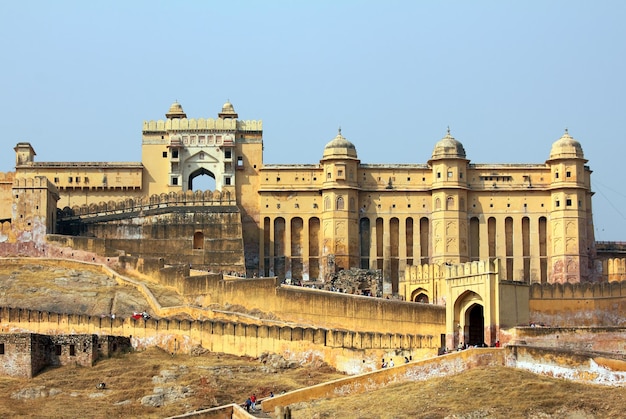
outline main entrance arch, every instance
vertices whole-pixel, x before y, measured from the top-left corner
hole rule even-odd
[[[468,345],[481,345],[486,342],[484,332],[485,328],[484,313],[484,301],[478,293],[468,290],[459,295],[454,304],[454,325],[455,330],[454,343],[456,347]]]
[[[485,343],[484,328],[484,306],[479,304],[474,304],[466,311],[467,325],[467,331],[468,331],[466,343],[471,346],[477,345],[482,347]]]

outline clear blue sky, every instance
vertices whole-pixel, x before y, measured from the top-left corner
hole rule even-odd
[[[231,100],[241,119],[262,119],[264,124],[265,163],[318,163],[325,144],[333,138],[341,125],[343,135],[355,144],[362,163],[425,163],[449,126],[473,163],[544,163],[552,145],[566,129],[580,142],[593,172],[592,179],[596,240],[626,240],[626,208],[624,119],[626,112],[626,1],[274,1],[36,1],[3,2],[0,6],[0,171],[14,170],[14,145],[21,141],[31,142],[37,153],[37,161],[141,161],[141,128],[144,120],[163,119],[171,103],[178,99],[189,117],[216,117],[224,101]]]

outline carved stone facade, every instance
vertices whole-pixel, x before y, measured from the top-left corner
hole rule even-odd
[[[469,161],[464,146],[449,133],[435,143],[431,159],[425,163],[403,164],[369,164],[360,162],[355,145],[339,133],[321,151],[321,161],[311,164],[263,164],[262,121],[239,120],[232,104],[226,102],[217,118],[188,119],[180,104],[174,102],[164,120],[144,122],[141,163],[43,163],[34,161],[35,151],[29,143],[17,144],[14,183],[0,183],[1,220],[18,223],[30,216],[30,204],[15,205],[35,191],[18,192],[29,179],[48,179],[50,203],[58,196],[58,208],[81,214],[125,206],[124,202],[163,202],[168,196],[191,193],[195,179],[205,175],[215,179],[215,188],[232,197],[240,212],[244,262],[247,276],[276,276],[300,281],[323,280],[339,270],[354,268],[382,270],[385,295],[397,295],[407,265],[456,263],[500,259],[502,279],[527,283],[571,283],[597,280],[599,274],[593,264],[595,250],[591,204],[590,172],[580,144],[567,133],[554,142],[544,164],[480,164]],[[188,250],[211,238],[190,221],[187,229],[179,229],[179,239],[186,235]],[[54,215],[46,213],[40,224],[45,225],[47,234],[55,231]],[[18,240],[18,234],[0,234],[0,241]]]

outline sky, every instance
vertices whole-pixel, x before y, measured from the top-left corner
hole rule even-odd
[[[15,160],[14,146],[19,142],[30,142],[37,153],[36,161],[141,161],[141,133],[143,121],[163,119],[172,102],[180,102],[189,118],[215,118],[226,100],[233,104],[241,120],[263,120],[265,164],[319,163],[325,144],[336,136],[338,128],[355,146],[362,163],[426,163],[449,126],[452,135],[464,145],[470,163],[545,163],[552,145],[567,130],[581,145],[592,171],[593,208],[596,241],[626,241],[626,191],[624,175],[616,169],[626,164],[626,144],[623,123],[626,112],[626,1],[396,1],[270,1],[38,1],[0,2],[0,171],[14,171]]]

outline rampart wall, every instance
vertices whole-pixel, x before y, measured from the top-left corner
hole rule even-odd
[[[245,273],[245,265],[241,214],[228,193],[210,192],[188,192],[151,197],[149,201],[128,199],[124,201],[106,203],[65,210],[59,224],[59,229],[64,235],[50,235],[47,240],[57,242],[61,245],[109,256],[128,254],[171,259],[175,256],[176,262],[190,264],[204,270]]]
[[[626,317],[622,314],[626,312],[626,280],[621,282],[546,284],[532,284],[530,288],[530,323],[564,327],[573,326],[626,326]]]
[[[156,271],[158,265],[150,264],[150,275],[164,285],[176,287],[179,292],[187,297],[193,297],[204,306],[215,304],[223,306],[241,306],[250,311],[259,311],[283,321],[332,329],[340,329],[363,332],[414,334],[428,335],[438,337],[441,333],[445,333],[445,307],[431,304],[420,304],[313,289],[305,287],[284,285],[275,277],[266,278],[224,279],[219,275],[211,274],[188,277],[184,268],[166,268]],[[126,270],[136,270],[145,275],[146,258],[120,257],[120,266]]]
[[[626,327],[558,327],[560,328],[548,327],[535,326],[531,327],[519,327],[503,332],[510,336],[509,342],[520,345],[539,346],[549,348],[557,348],[574,352],[599,352],[610,353],[620,356],[626,360]]]
[[[63,209],[59,217],[60,220],[70,220],[80,216],[81,218],[111,216],[112,215],[135,214],[158,208],[162,209],[166,208],[192,206],[237,206],[235,196],[228,191],[179,191],[166,194],[154,195],[147,197],[141,197],[136,199],[128,198],[123,200],[104,202],[88,205],[69,207]]]
[[[420,359],[436,354],[438,342],[433,336],[323,329],[310,327],[258,325],[208,320],[204,321],[159,319],[105,318],[94,316],[55,313],[6,307],[0,309],[0,332],[9,333],[27,332],[51,335],[88,334],[123,336],[129,337],[134,348],[141,349],[151,346],[158,346],[172,353],[189,353],[192,348],[199,345],[211,351],[258,358],[263,353],[277,353],[288,359],[301,362],[319,359],[342,371],[356,373],[376,369],[380,359],[393,354]]]

